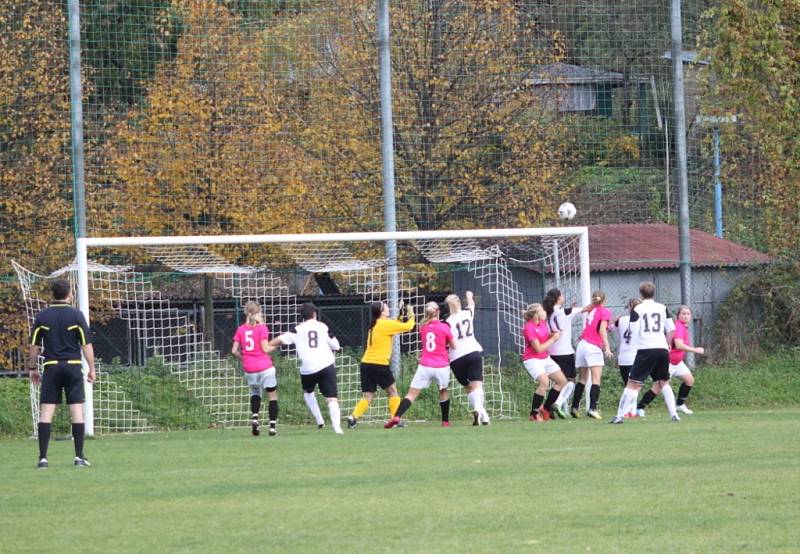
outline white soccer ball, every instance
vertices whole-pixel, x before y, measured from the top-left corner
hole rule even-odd
[[[574,218],[577,212],[576,208],[573,203],[568,202],[564,202],[558,209],[558,214],[561,219],[570,220]]]

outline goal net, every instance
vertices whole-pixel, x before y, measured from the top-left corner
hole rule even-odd
[[[239,235],[233,236],[97,238],[79,239],[77,262],[45,277],[15,264],[30,322],[48,297],[46,281],[67,276],[75,287],[77,303],[95,326],[124,326],[127,354],[111,339],[104,348],[96,343],[99,376],[87,397],[87,425],[93,432],[146,431],[166,426],[161,415],[141,406],[142,399],[162,392],[132,392],[128,368],[150,367],[170,378],[173,394],[183,394],[200,407],[209,426],[235,427],[249,424],[248,390],[237,362],[229,357],[232,331],[243,320],[243,305],[252,300],[259,303],[273,338],[300,323],[298,307],[308,300],[320,306],[320,316],[337,335],[345,348],[335,358],[342,416],[349,414],[361,396],[359,366],[369,324],[368,303],[386,301],[395,311],[399,301],[410,306],[419,320],[427,300],[442,302],[446,294],[473,291],[476,297],[475,334],[483,348],[485,406],[494,418],[517,417],[517,400],[504,381],[510,366],[517,365],[522,348],[522,314],[526,304],[540,301],[548,288],[559,287],[568,299],[584,303],[589,301],[588,240],[586,227],[563,228],[300,235]],[[419,334],[415,330],[396,336],[394,369],[402,395],[415,369],[420,350]],[[296,360],[278,367],[281,395],[300,393]],[[206,310],[227,306],[224,330],[205,329]],[[386,397],[380,392],[362,421],[387,419]],[[466,407],[466,395],[454,378],[451,387],[452,402]],[[387,239],[396,241],[397,257],[390,260],[385,257]],[[35,423],[37,390],[30,389]],[[123,359],[106,359],[116,350]]]

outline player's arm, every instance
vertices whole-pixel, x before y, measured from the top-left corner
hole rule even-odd
[[[32,343],[29,348],[28,358],[26,366],[28,370],[31,382],[35,384],[39,384],[41,380],[41,376],[38,367],[38,358],[41,354],[42,350],[41,346]]]
[[[88,343],[82,346],[83,355],[86,360],[87,364],[89,368],[86,378],[87,382],[91,383],[95,381],[96,376],[95,365],[95,359],[93,347],[93,343]]]
[[[534,336],[530,341],[531,346],[535,352],[540,353],[546,351],[561,335],[561,331],[554,331],[543,343],[539,341],[538,337]]]
[[[234,340],[233,342],[231,354],[240,360],[242,359],[241,348],[239,343],[238,340]]]
[[[704,355],[704,347],[694,347],[685,342],[682,338],[674,338],[673,342],[675,349],[700,355]]]
[[[341,347],[337,337],[335,337],[330,331],[327,338],[327,342],[330,349],[335,352],[341,350]]]
[[[610,348],[608,333],[608,320],[604,320],[600,322],[599,333],[603,341],[604,347],[604,352],[606,357],[611,358],[614,356]]]
[[[467,290],[465,293],[467,308],[472,312],[474,317],[476,305],[474,298],[474,295],[472,291]]]
[[[278,349],[283,345],[295,344],[294,335],[287,332],[272,339],[268,341],[263,339],[261,345],[263,351],[268,354],[273,352]]]

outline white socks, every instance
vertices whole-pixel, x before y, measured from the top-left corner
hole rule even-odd
[[[328,401],[328,407],[331,423],[333,429],[336,434],[342,434],[343,432],[341,426],[341,416],[340,407],[337,399],[333,399]]]
[[[561,390],[557,399],[555,403],[559,408],[563,409],[563,407],[572,395],[575,387],[575,383],[569,380],[566,385]]]
[[[482,414],[484,409],[484,393],[483,388],[479,388],[474,390],[468,394],[468,402],[471,410]]]
[[[676,401],[674,393],[669,384],[670,383],[666,383],[662,389],[661,393],[662,393],[669,415],[672,417],[677,415],[676,405]]]
[[[318,425],[324,424],[324,420],[322,416],[316,397],[314,393],[304,393],[304,399],[306,404],[314,417]]]
[[[618,407],[617,417],[622,418],[628,413],[630,413],[631,409],[635,410],[635,406],[638,398],[638,391],[633,390],[626,387],[623,390]]]

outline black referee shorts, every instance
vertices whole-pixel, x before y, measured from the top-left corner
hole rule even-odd
[[[653,381],[669,380],[669,350],[660,348],[653,349],[648,349],[638,350],[629,374],[629,380],[643,384],[649,375]]]
[[[312,374],[301,374],[301,383],[303,390],[307,393],[313,393],[315,386],[319,386],[320,393],[326,398],[334,398],[338,396],[337,384],[335,366],[332,364]]]
[[[361,391],[364,392],[376,393],[378,387],[385,389],[395,383],[395,379],[390,369],[389,365],[385,365],[366,363],[362,362],[360,365]]]
[[[468,386],[470,382],[477,381],[483,381],[483,370],[482,353],[476,351],[465,355],[450,362],[450,366],[458,382],[464,387]]]
[[[59,361],[46,365],[42,376],[40,399],[41,404],[60,404],[62,400],[62,390],[66,393],[66,404],[81,404],[85,402],[84,381],[81,364],[64,361]]]

